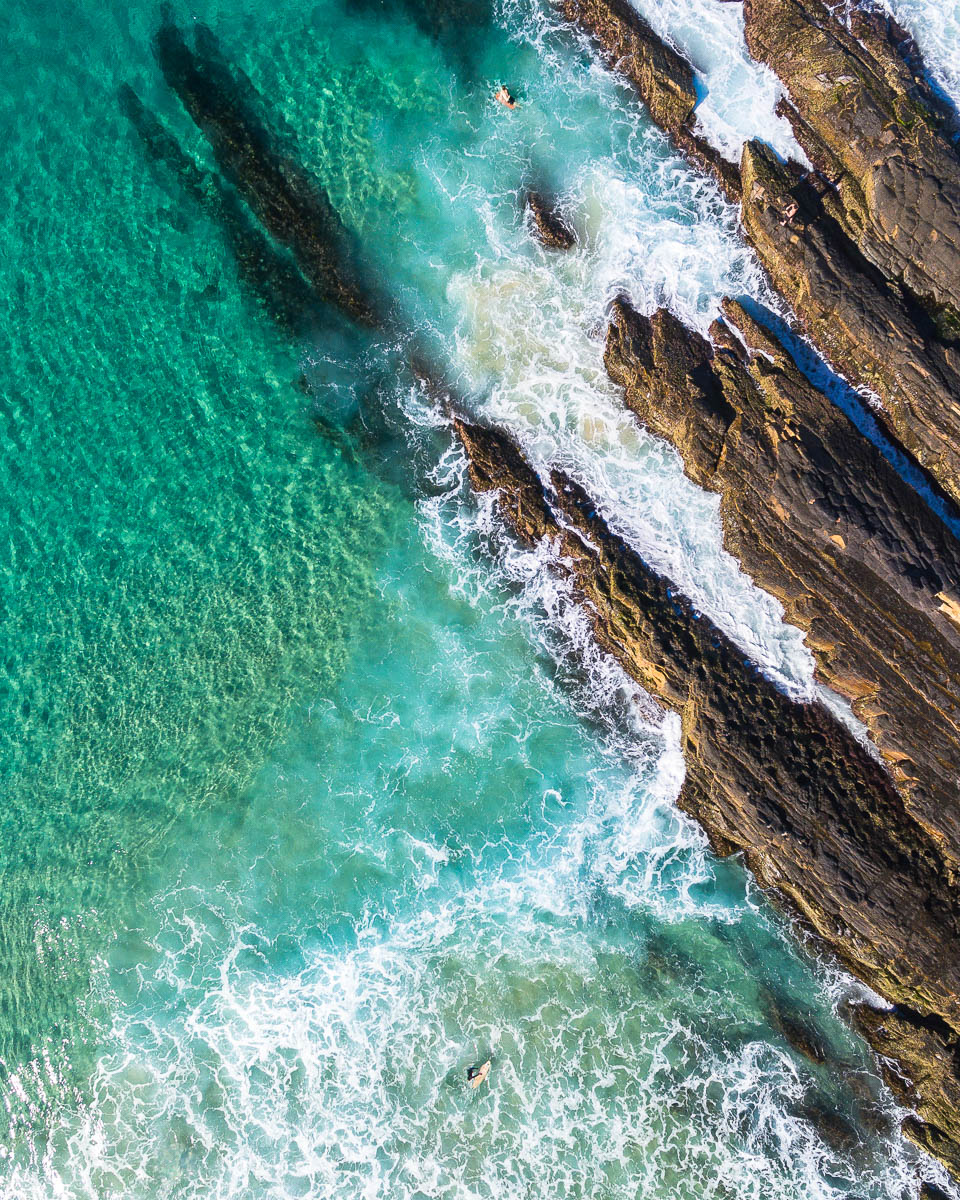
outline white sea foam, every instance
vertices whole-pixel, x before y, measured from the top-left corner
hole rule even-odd
[[[724,942],[710,940],[710,924],[766,923],[762,898],[742,879],[732,894],[717,890],[717,867],[699,830],[672,805],[682,777],[678,730],[594,644],[586,616],[551,572],[549,550],[524,551],[506,536],[489,498],[477,505],[466,482],[464,455],[452,447],[435,472],[438,494],[421,502],[425,540],[464,598],[508,631],[518,620],[557,670],[542,677],[599,731],[598,758],[627,764],[627,770],[592,770],[568,796],[545,790],[543,820],[522,843],[488,842],[462,887],[451,887],[450,856],[429,840],[410,838],[409,873],[432,879],[410,902],[360,919],[347,939],[303,946],[300,967],[278,970],[263,931],[250,925],[227,894],[182,884],[156,898],[156,931],[145,948],[152,969],[128,968],[133,1003],[111,995],[107,971],[99,981],[115,1017],[93,1080],[94,1101],[58,1127],[35,1163],[13,1170],[11,1195],[26,1197],[273,1197],[505,1200],[526,1194],[675,1197],[711,1194],[719,1185],[751,1200],[838,1200],[850,1192],[897,1200],[916,1170],[916,1154],[893,1132],[881,1152],[836,1150],[804,1111],[811,1080],[786,1049],[751,1035],[735,989],[749,978],[735,959],[732,975],[700,981]],[[492,1085],[475,1094],[463,1082],[467,1064],[493,1055]],[[443,418],[415,393],[406,404],[413,423],[431,425]],[[657,942],[671,926],[680,929],[677,960]],[[683,956],[687,922],[706,936]],[[388,700],[377,723],[401,719]],[[891,1100],[878,1091],[877,1098],[894,1127]]]
[[[755,137],[767,143],[783,157],[808,162],[785,119],[776,115],[775,108],[785,90],[773,71],[751,58],[745,45],[743,7],[739,4],[722,4],[714,0],[630,0],[660,36],[673,43],[688,59],[696,71],[698,86],[704,91],[696,110],[700,131],[728,158],[738,162],[744,142]]]
[[[914,37],[922,53],[931,76],[956,107],[960,108],[960,0],[881,0],[885,7]]]
[[[457,347],[466,390],[482,396],[485,415],[513,429],[536,463],[559,466],[581,479],[612,525],[657,569],[670,578],[776,680],[797,695],[811,697],[813,662],[799,632],[784,624],[781,605],[755,587],[722,548],[717,496],[707,495],[686,480],[677,454],[638,425],[602,365],[602,337],[609,298],[625,290],[644,313],[664,303],[697,328],[705,330],[725,293],[765,294],[760,273],[735,231],[734,216],[710,186],[654,145],[648,159],[628,171],[612,161],[590,162],[573,178],[564,199],[582,238],[578,248],[564,257],[526,250],[522,232],[491,228],[489,254],[473,271],[454,277],[447,294],[462,316]]]

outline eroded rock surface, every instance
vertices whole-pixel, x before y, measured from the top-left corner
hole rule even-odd
[[[782,107],[808,157],[833,186],[824,196],[830,210],[867,259],[889,278],[902,284],[960,331],[960,160],[944,129],[903,31],[877,13],[856,12],[848,29],[841,10],[832,11],[820,0],[744,0],[746,43],[754,57],[770,66],[785,84],[791,102]]]
[[[883,1035],[866,1033],[892,1057],[904,1056],[915,1078],[936,1079],[937,1064],[927,1062],[913,1031],[930,1026],[943,1030],[943,1046],[955,1046],[960,1020],[960,966],[956,953],[960,916],[951,863],[944,860],[939,842],[911,815],[886,771],[822,706],[793,702],[776,689],[708,619],[702,617],[609,528],[579,484],[554,471],[547,489],[510,440],[499,432],[459,422],[455,426],[469,456],[471,480],[478,491],[497,489],[502,512],[519,537],[531,545],[549,538],[558,551],[554,569],[570,578],[591,616],[596,637],[643,687],[681,717],[686,776],[679,803],[702,823],[719,853],[740,852],[760,882],[780,894],[856,974],[899,1005],[907,1025],[885,1025]],[[956,1077],[948,1068],[935,1098],[917,1095],[926,1136],[946,1161],[960,1162],[960,1119],[947,1109],[946,1089]]]
[[[795,164],[784,164],[760,141],[746,144],[739,171],[692,132],[696,97],[691,65],[658,37],[624,0],[563,0],[564,16],[597,39],[611,65],[632,80],[654,119],[695,164],[711,171],[732,200],[742,198],[743,227],[772,280],[832,364],[855,384],[872,390],[884,404],[882,418],[894,436],[956,501],[960,499],[960,352],[953,339],[960,330],[960,170],[956,151],[946,134],[941,106],[924,80],[918,53],[903,31],[885,15],[857,10],[851,17],[851,32],[818,0],[746,0],[751,49],[780,72],[795,102],[783,109],[819,172],[809,176]]]
[[[882,418],[900,442],[928,470],[954,499],[960,499],[960,352],[939,339],[928,317],[865,260],[822,203],[822,195],[811,180],[779,162],[771,150],[757,141],[745,145],[741,166],[743,189],[743,226],[778,291],[787,299],[810,334],[834,366],[856,384],[873,390],[883,403]]]
[[[805,378],[784,347],[733,301],[723,305],[728,323],[715,326],[716,348],[663,309],[648,320],[621,301],[614,306],[604,359],[612,377],[626,388],[625,400],[647,426],[678,448],[688,475],[701,486],[720,493],[725,545],[758,584],[782,600],[789,620],[805,630],[822,679],[851,700],[856,714],[868,725],[913,815],[936,838],[944,838],[956,866],[960,857],[960,543],[848,418]]]

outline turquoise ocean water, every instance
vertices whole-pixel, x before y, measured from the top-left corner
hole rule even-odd
[[[295,286],[281,305],[269,281],[294,265],[264,237],[159,71],[151,42],[164,17],[154,4],[15,3],[3,12],[2,423],[4,645],[0,672],[0,1194],[12,1197],[629,1197],[900,1198],[919,1172],[936,1177],[896,1133],[895,1107],[841,1013],[854,986],[809,955],[733,862],[718,862],[672,803],[682,777],[675,728],[591,645],[584,618],[550,579],[545,555],[520,552],[470,494],[437,397],[408,371],[411,354],[434,363],[468,409],[508,423],[536,459],[564,464],[588,482],[613,523],[681,585],[788,689],[812,696],[811,663],[801,639],[721,551],[715,501],[686,483],[674,456],[633,425],[601,368],[603,306],[621,288],[646,307],[663,302],[705,327],[725,290],[771,299],[722,199],[670,152],[629,94],[535,3],[199,2],[172,11],[189,40],[222,57],[279,145],[326,187],[388,315],[384,333],[359,332]],[[531,185],[564,197],[580,247],[561,259],[530,242],[519,197]],[[734,147],[746,120],[705,61],[717,140]],[[490,1087],[469,1091],[464,1068],[492,1054]],[[507,114],[489,96],[504,78],[521,102]]]

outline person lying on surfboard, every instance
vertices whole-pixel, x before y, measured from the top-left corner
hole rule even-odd
[[[487,1078],[489,1074],[493,1059],[489,1059],[479,1066],[474,1066],[467,1068],[467,1079],[471,1086],[474,1090],[478,1089]]]
[[[502,105],[507,108],[512,109],[516,107],[516,101],[505,85],[501,84],[494,94],[494,98]]]

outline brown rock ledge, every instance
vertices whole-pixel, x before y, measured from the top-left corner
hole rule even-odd
[[[870,12],[852,16],[855,38],[816,0],[749,0],[752,47],[779,68],[804,109],[785,109],[809,154],[828,176],[807,176],[796,164],[785,165],[760,141],[746,144],[739,172],[691,131],[696,98],[691,65],[658,37],[625,0],[561,0],[565,17],[597,39],[611,65],[632,80],[654,119],[697,166],[711,170],[731,199],[741,198],[744,229],[772,280],[829,361],[856,385],[872,389],[885,405],[880,416],[891,432],[956,501],[960,499],[960,351],[942,334],[956,332],[954,292],[960,289],[960,271],[953,269],[960,242],[960,177],[956,152],[943,134],[935,99],[921,77],[918,59],[895,24]],[[804,68],[786,32],[792,21],[830,68],[816,72],[803,92]],[[766,32],[764,14],[769,13],[781,33]],[[835,80],[836,96],[816,74]],[[844,107],[849,101],[858,115],[852,120]],[[822,29],[809,17],[815,7]],[[843,132],[826,132],[834,121]]]
[[[805,630],[822,680],[852,701],[855,713],[867,724],[913,817],[943,844],[953,873],[960,879],[960,623],[960,543],[846,415],[805,378],[783,346],[734,302],[723,303],[728,323],[715,325],[716,348],[663,309],[648,320],[620,300],[613,307],[604,359],[611,377],[625,388],[625,400],[645,425],[679,449],[686,472],[698,485],[720,493],[724,543],[759,585],[782,600],[788,620]],[[737,329],[749,350],[730,330]]]
[[[897,438],[956,500],[960,495],[960,352],[939,340],[925,315],[863,258],[835,220],[824,209],[813,183],[782,163],[761,142],[749,142],[744,148],[741,167],[743,186],[742,216],[744,228],[779,293],[787,299],[820,349],[855,384],[871,388],[883,401],[882,419],[891,426]]]
[[[875,12],[855,10],[849,30],[842,19],[843,8],[830,9],[820,0],[744,0],[746,42],[753,57],[773,68],[786,87],[792,102],[782,107],[808,157],[834,186],[824,196],[830,210],[860,250],[889,279],[900,283],[960,331],[960,159],[944,130],[927,85],[903,52],[907,40],[901,29]]]
[[[569,579],[591,616],[597,639],[644,688],[681,717],[686,776],[679,803],[706,828],[716,849],[724,855],[738,850],[763,886],[774,889],[812,927],[850,970],[898,1004],[897,1017],[867,1035],[884,1053],[908,1063],[913,1079],[954,1081],[960,1011],[960,967],[956,952],[960,906],[938,841],[913,819],[884,769],[822,706],[796,703],[777,690],[708,619],[702,617],[607,526],[581,487],[557,471],[551,475],[549,491],[505,434],[458,421],[454,423],[469,457],[471,479],[477,491],[498,490],[501,511],[518,536],[530,545],[549,538],[559,551],[554,568]],[[939,1093],[932,1099],[919,1088],[916,1103],[924,1124],[921,1136],[948,1163],[960,1168],[960,1116]],[[931,1060],[915,1030],[933,1028],[948,1064]]]

